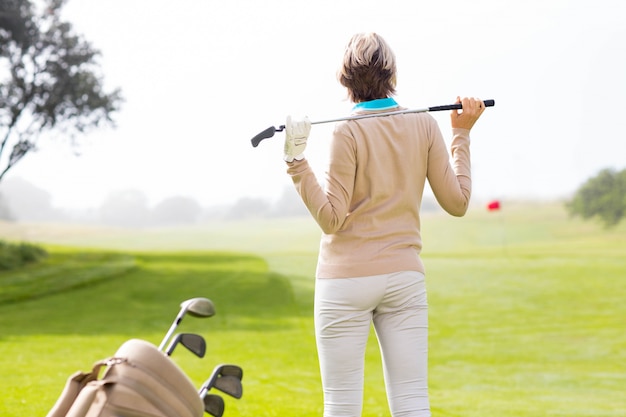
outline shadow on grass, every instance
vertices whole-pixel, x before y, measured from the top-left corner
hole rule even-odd
[[[79,252],[71,254],[63,253],[58,253],[42,261],[24,266],[15,270],[0,271],[0,305],[40,298],[86,286],[92,285],[100,281],[109,280],[129,272],[137,266],[134,257],[126,254],[93,252]]]
[[[105,280],[93,280],[90,284],[30,300],[0,304],[0,325],[5,335],[60,334],[132,334],[154,332],[165,332],[178,312],[182,301],[195,297],[205,297],[211,299],[216,307],[216,315],[208,319],[186,318],[184,331],[193,331],[200,328],[220,331],[277,329],[291,327],[291,318],[309,315],[309,306],[297,305],[290,277],[270,272],[267,264],[262,258],[234,253],[200,252],[184,253],[134,253],[135,267],[121,274],[110,276]],[[71,278],[72,271],[65,271]]]

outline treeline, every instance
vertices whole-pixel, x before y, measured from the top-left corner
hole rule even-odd
[[[293,187],[287,187],[275,202],[260,198],[243,197],[232,204],[204,207],[193,198],[182,196],[171,196],[150,207],[147,196],[139,190],[123,190],[108,195],[99,207],[86,210],[70,210],[53,207],[51,194],[23,180],[17,179],[9,179],[0,183],[0,220],[27,222],[69,222],[106,225],[124,227],[141,227],[187,225],[214,220],[234,220],[250,218],[263,218],[305,216],[309,214]],[[569,201],[565,201],[565,206],[571,215],[580,216],[585,219],[596,219],[608,228],[616,226],[626,217],[626,170],[604,169],[581,185]],[[425,196],[422,205],[422,212],[438,210],[438,206],[435,200]]]
[[[22,222],[55,222],[97,224],[124,227],[140,227],[184,225],[219,219],[230,220],[252,218],[301,216],[307,214],[306,209],[294,189],[290,188],[285,189],[277,201],[273,202],[265,199],[244,197],[229,205],[217,205],[205,207],[192,198],[184,196],[175,196],[169,197],[151,206],[147,197],[141,190],[122,190],[109,194],[98,208],[75,210],[53,207],[51,194],[21,179],[11,178],[0,183],[0,220]]]

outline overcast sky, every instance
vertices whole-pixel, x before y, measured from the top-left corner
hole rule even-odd
[[[7,176],[25,179],[52,194],[54,206],[78,208],[97,207],[112,190],[142,189],[153,204],[169,196],[191,196],[204,205],[227,204],[245,196],[277,199],[290,183],[282,160],[283,132],[253,148],[249,139],[269,126],[283,124],[287,114],[321,120],[349,115],[351,106],[335,76],[346,43],[353,33],[375,31],[387,39],[396,55],[398,68],[397,102],[406,107],[417,108],[452,103],[457,95],[494,99],[497,105],[485,112],[471,133],[475,198],[554,198],[568,195],[602,168],[626,169],[626,139],[623,127],[623,103],[626,92],[626,4],[622,0],[571,1],[547,0],[505,1],[499,0],[387,1],[212,0],[68,0],[64,17],[102,53],[101,62],[107,88],[121,87],[126,101],[116,117],[118,129],[104,129],[81,139],[80,157],[66,144],[41,139],[38,152],[27,155]],[[313,125],[306,155],[321,176],[332,129],[331,125]],[[449,113],[434,113],[449,141]]]

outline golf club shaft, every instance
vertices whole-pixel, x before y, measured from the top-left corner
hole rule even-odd
[[[355,120],[374,117],[388,116],[401,114],[416,113],[462,109],[462,103],[456,103],[454,104],[421,108],[400,110],[391,112],[387,112],[371,114],[366,114],[350,116],[333,119],[311,122],[311,125],[328,123],[351,120]],[[495,102],[494,100],[485,100],[483,102],[486,107],[494,106]],[[280,126],[284,128],[284,125]]]
[[[172,324],[169,329],[158,348],[159,351],[163,351],[167,342],[170,338],[175,330],[182,320],[182,319],[184,315],[184,310],[183,309],[177,316],[175,320]]]
[[[401,114],[418,113],[451,110],[457,110],[462,109],[462,103],[455,103],[453,104],[413,109],[408,109],[389,112],[384,112],[368,114],[362,114],[338,118],[311,122],[312,125],[336,122],[342,121],[355,120],[374,117],[381,117]],[[256,135],[251,141],[253,147],[257,147],[262,140],[272,137],[275,132],[280,132],[285,129],[285,125],[281,125],[277,128],[273,126]],[[491,107],[495,105],[495,101],[492,99],[482,101],[486,107]]]

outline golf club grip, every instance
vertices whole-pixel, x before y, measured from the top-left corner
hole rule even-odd
[[[442,111],[449,110],[462,109],[462,104],[460,103],[456,103],[454,104],[446,105],[430,107],[429,106],[428,111]],[[495,105],[495,100],[491,99],[487,100],[482,101],[484,102],[485,107],[491,107]]]
[[[272,137],[276,131],[277,131],[275,127],[272,126],[268,128],[261,132],[251,139],[251,142],[253,147],[257,147],[260,142],[265,139]]]
[[[261,141],[269,137],[262,134],[265,132],[261,132],[261,133],[257,135],[251,139],[251,143],[253,147],[257,147]]]

